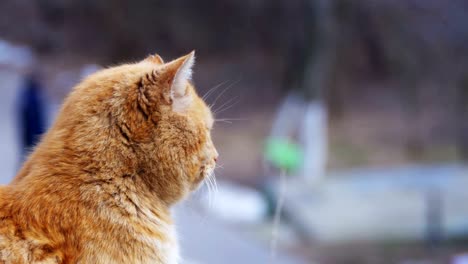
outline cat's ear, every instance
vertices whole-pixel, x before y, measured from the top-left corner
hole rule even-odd
[[[187,55],[183,56],[168,63],[164,64],[160,70],[160,74],[167,80],[170,85],[170,95],[173,100],[182,97],[186,95],[187,83],[191,78],[192,74],[192,68],[194,64],[195,60],[195,52],[193,51]]]
[[[149,56],[144,60],[155,63],[159,65],[165,64],[164,63],[164,59],[163,61],[162,57],[157,54],[152,55]]]

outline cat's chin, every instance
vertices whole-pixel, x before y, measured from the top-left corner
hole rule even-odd
[[[202,184],[205,181],[212,179],[214,176],[214,168],[208,167],[208,168],[204,166],[200,169],[200,171],[197,177],[196,178],[195,182],[192,183],[190,190],[193,191],[197,190]]]
[[[204,181],[206,177],[205,174],[205,170],[203,169],[201,169],[197,176],[196,175],[195,181],[192,182],[190,186],[190,191],[194,191],[198,189],[201,185],[203,181]]]

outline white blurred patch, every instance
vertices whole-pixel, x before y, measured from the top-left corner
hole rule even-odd
[[[209,193],[206,193],[202,198],[202,207],[210,214],[218,218],[227,222],[238,223],[261,223],[265,218],[268,210],[267,203],[260,193],[253,189],[242,186],[224,182],[222,182],[217,185],[217,192],[213,192],[211,199]]]
[[[23,70],[29,67],[33,64],[35,59],[32,51],[28,46],[15,45],[6,41],[0,39],[0,65],[5,65],[13,68],[19,70]]]

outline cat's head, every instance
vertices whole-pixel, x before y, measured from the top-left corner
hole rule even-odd
[[[198,187],[201,182],[213,173],[218,155],[210,135],[214,120],[210,109],[197,94],[194,86],[190,81],[194,59],[194,52],[166,63],[157,55],[151,56],[139,62],[105,69],[90,76],[76,87],[65,104],[58,122],[74,126],[68,140],[74,143],[83,155],[90,155],[89,163],[93,165],[83,164],[91,169],[104,169],[116,177],[130,176],[143,183],[166,203],[171,204],[181,199],[188,193]]]

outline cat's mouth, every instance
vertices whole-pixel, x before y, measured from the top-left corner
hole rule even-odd
[[[211,182],[210,183],[214,181],[214,166],[201,165],[200,170],[193,184],[192,185],[192,190],[196,189],[204,180],[207,181]]]
[[[206,180],[211,178],[214,177],[214,166],[209,166],[205,167],[205,168],[203,172],[203,178]]]
[[[198,173],[192,183],[191,189],[193,190],[197,188],[200,184],[206,177],[207,171],[206,166],[202,165],[200,168]]]

